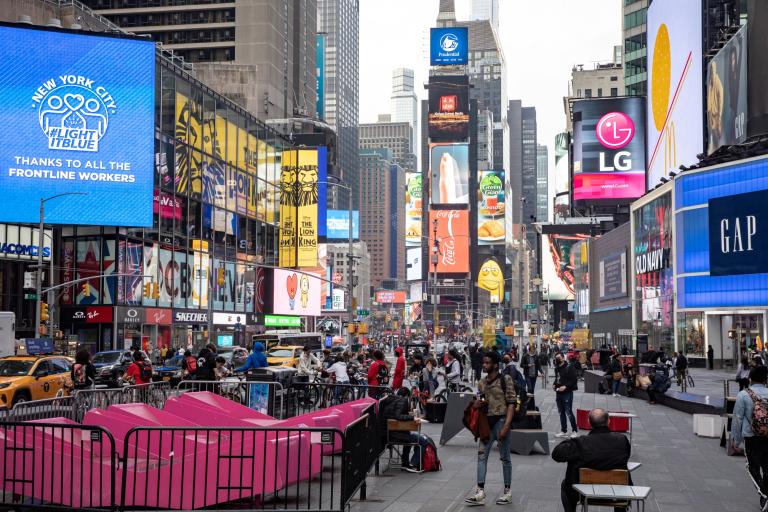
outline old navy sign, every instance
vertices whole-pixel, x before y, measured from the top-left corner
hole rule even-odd
[[[768,272],[768,203],[766,199],[768,192],[764,190],[714,199],[710,199],[708,212],[709,220],[709,256],[711,276],[719,276],[764,273]]]

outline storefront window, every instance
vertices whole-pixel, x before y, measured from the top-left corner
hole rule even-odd
[[[704,336],[704,316],[703,312],[687,313],[682,311],[678,315],[678,340],[677,347],[690,357],[705,357],[706,350]]]

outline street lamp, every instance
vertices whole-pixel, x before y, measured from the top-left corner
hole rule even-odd
[[[322,182],[318,182],[318,185],[323,184],[340,188],[346,190],[348,195],[348,283],[347,281],[349,294],[347,310],[349,317],[349,322],[352,322],[354,317],[353,308],[353,293],[354,289],[353,282],[354,263],[353,252],[353,229],[352,188],[335,175],[328,175],[327,178],[333,181]]]
[[[78,195],[83,196],[88,194],[83,192],[67,192],[40,199],[40,212],[38,238],[37,264],[36,271],[36,297],[35,320],[35,329],[36,335],[39,334],[41,317],[41,312],[42,276],[43,251],[42,250],[44,242],[44,211],[45,203],[54,199],[65,196]],[[53,250],[51,253],[51,261],[53,261]]]

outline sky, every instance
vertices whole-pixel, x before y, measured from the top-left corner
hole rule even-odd
[[[507,84],[508,99],[521,99],[524,106],[535,106],[537,110],[538,142],[550,147],[550,167],[554,166],[552,150],[555,135],[565,129],[565,117],[562,98],[567,95],[571,69],[576,63],[591,67],[592,63],[611,61],[613,45],[621,44],[621,0],[539,0],[532,2],[521,0],[500,0],[500,36],[508,71]],[[392,70],[398,67],[414,68],[417,95],[422,99],[427,98],[423,86],[428,77],[428,29],[435,25],[439,0],[360,0],[360,123],[375,122],[379,113],[388,113]],[[469,19],[470,0],[456,0],[457,20]]]

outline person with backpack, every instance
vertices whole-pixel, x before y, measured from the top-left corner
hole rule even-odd
[[[485,505],[485,482],[487,471],[487,462],[495,442],[499,445],[501,456],[504,487],[504,493],[496,500],[496,504],[505,505],[512,503],[511,485],[512,481],[512,467],[510,451],[510,438],[509,434],[512,424],[517,398],[513,381],[509,376],[500,374],[499,369],[501,358],[497,352],[491,351],[484,354],[483,367],[487,375],[478,383],[479,400],[475,400],[474,407],[484,409],[487,418],[490,435],[486,443],[481,440],[482,445],[478,451],[477,472],[477,485],[473,495],[465,499],[465,503],[475,506]]]
[[[71,370],[71,377],[73,384],[75,390],[89,389],[93,386],[96,376],[95,368],[92,363],[90,354],[87,349],[81,349],[76,353],[75,362]]]
[[[368,370],[368,386],[387,386],[389,382],[389,370],[386,364],[384,353],[380,350],[375,350],[373,354],[374,361],[370,366]]]
[[[527,404],[528,397],[527,386],[527,382],[524,376],[517,368],[511,359],[511,354],[505,354],[503,359],[504,363],[504,369],[501,373],[509,376],[514,384],[516,393],[522,404]]]
[[[398,347],[393,351],[397,358],[393,378],[393,384],[392,386],[393,390],[397,390],[402,387],[405,376],[406,361],[405,360],[402,347]]]
[[[152,368],[150,363],[145,360],[141,352],[137,350],[132,353],[133,362],[128,367],[122,379],[134,385],[150,384],[152,375]]]
[[[181,365],[183,373],[183,377],[186,379],[191,379],[195,378],[196,374],[197,366],[197,359],[192,355],[191,351],[187,350],[183,353],[184,358],[182,360]]]
[[[731,429],[731,441],[733,449],[738,452],[745,452],[748,470],[753,482],[760,494],[760,502],[761,510],[765,510],[768,502],[768,389],[765,384],[768,379],[768,366],[757,366],[750,371],[750,387],[738,393],[734,408]]]
[[[446,365],[446,384],[449,390],[457,390],[457,387],[461,382],[463,371],[460,360],[460,357],[456,349],[450,349],[448,353],[448,361]]]
[[[216,381],[215,371],[216,365],[215,361],[216,357],[216,346],[212,343],[208,343],[204,348],[200,350],[197,360],[196,380],[205,381]]]
[[[390,395],[379,401],[379,430],[383,435],[382,446],[386,444],[386,437],[388,420],[407,421],[422,421],[410,414],[410,390],[406,387],[401,387],[394,395]],[[411,455],[411,446],[405,444],[402,448],[402,454],[401,469],[412,473],[421,472],[421,461],[430,439],[426,436],[415,432],[393,432],[389,434],[389,439],[396,442],[407,443],[411,445],[419,444],[419,448]]]

